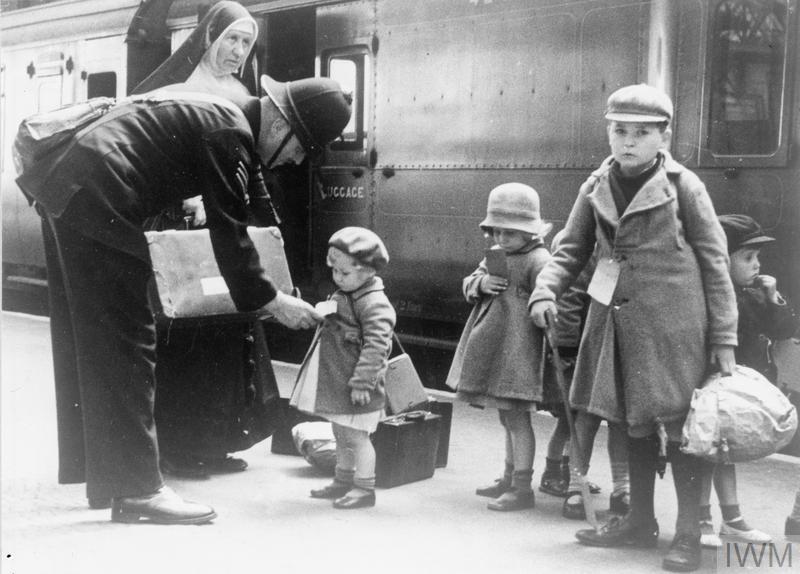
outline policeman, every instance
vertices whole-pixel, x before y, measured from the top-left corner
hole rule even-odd
[[[141,519],[168,524],[193,524],[211,521],[217,515],[211,507],[185,501],[164,485],[160,469],[153,410],[156,329],[146,290],[153,273],[142,225],[145,219],[186,198],[201,194],[215,257],[237,309],[245,311],[264,309],[289,328],[310,328],[322,319],[308,303],[279,292],[268,276],[247,233],[247,193],[250,168],[261,156],[267,169],[320,154],[326,144],[338,137],[350,118],[349,100],[335,81],[323,77],[280,83],[265,76],[260,80],[267,96],[246,100],[239,108],[219,98],[179,95],[167,100],[121,104],[121,110],[98,120],[67,145],[47,168],[19,177],[18,184],[42,215],[47,261],[59,435],[60,483],[87,482],[87,497],[98,506],[112,499],[112,521],[137,522]]]

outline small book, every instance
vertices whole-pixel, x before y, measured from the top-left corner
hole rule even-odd
[[[489,274],[500,277],[507,278],[508,274],[508,270],[505,251],[501,249],[494,249],[490,248],[485,250],[485,254],[486,264]]]

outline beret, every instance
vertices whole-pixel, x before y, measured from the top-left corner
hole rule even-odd
[[[360,263],[380,271],[389,261],[388,251],[379,236],[372,231],[363,227],[349,226],[336,231],[329,240],[328,245],[334,247],[356,259]]]

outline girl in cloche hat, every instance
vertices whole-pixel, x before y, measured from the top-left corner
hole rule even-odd
[[[507,511],[534,507],[534,494],[531,487],[535,440],[530,413],[536,410],[536,401],[542,400],[542,384],[540,370],[542,359],[542,332],[527,317],[527,302],[539,271],[551,257],[542,240],[552,226],[541,220],[538,194],[534,189],[521,183],[507,183],[494,188],[489,194],[486,218],[480,224],[486,235],[492,237],[495,243],[474,272],[463,280],[463,295],[474,307],[459,342],[447,381],[448,385],[457,390],[457,397],[479,408],[497,408],[505,434],[505,470],[503,476],[487,487],[477,489],[476,494],[493,498],[487,505],[490,510]]]

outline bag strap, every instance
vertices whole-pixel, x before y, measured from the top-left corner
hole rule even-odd
[[[355,309],[354,302],[351,296],[347,293],[343,293],[349,304],[355,321],[359,327],[359,329],[362,333],[362,340],[363,338],[363,329],[359,320],[356,314]],[[396,342],[402,354],[407,354],[395,330],[393,328],[392,333],[393,337],[393,341]]]

